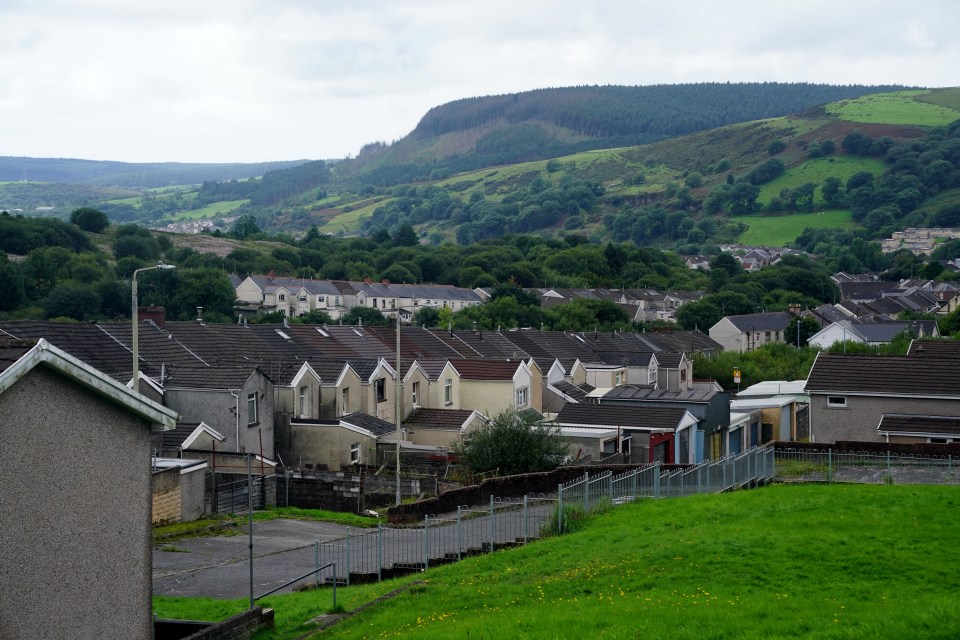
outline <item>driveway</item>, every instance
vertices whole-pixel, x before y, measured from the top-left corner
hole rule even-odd
[[[242,535],[207,537],[181,540],[169,545],[184,552],[153,550],[153,595],[182,596],[200,596],[225,599],[249,596],[249,537],[245,524]],[[311,570],[314,566],[314,541],[328,542],[363,530],[347,526],[323,522],[282,519],[254,523],[254,593],[258,595]]]

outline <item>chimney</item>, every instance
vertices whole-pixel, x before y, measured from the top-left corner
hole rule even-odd
[[[372,284],[372,279],[369,277],[367,277],[363,279],[363,282],[366,284]]]
[[[390,284],[390,281],[387,279],[382,279],[381,282],[381,284],[388,285]]]
[[[153,321],[158,327],[163,328],[165,325],[165,307],[159,306],[138,307],[138,318],[139,322],[143,322],[149,320]]]
[[[202,306],[198,306],[196,307],[197,311],[197,320],[198,324],[202,325],[203,323],[202,314],[203,308]]]

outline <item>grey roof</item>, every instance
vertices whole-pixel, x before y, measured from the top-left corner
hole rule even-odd
[[[589,391],[582,388],[567,381],[563,380],[550,384],[556,389],[565,395],[571,398],[578,403],[585,403],[587,400],[587,395]]]
[[[169,367],[166,372],[167,376],[164,382],[164,387],[168,389],[179,389],[183,388],[196,389],[227,390],[240,389],[252,375],[259,370],[255,366],[243,367],[224,366],[212,367],[186,366]]]
[[[389,433],[396,433],[396,425],[371,415],[361,412],[356,412],[347,415],[341,416],[339,420],[341,424],[347,424],[367,430],[377,437]]]
[[[821,352],[817,356],[804,388],[809,392],[850,394],[862,393],[901,396],[943,396],[960,399],[960,358],[923,357],[911,356],[868,356],[833,354]]]
[[[908,415],[902,414],[884,414],[877,429],[879,432],[925,434],[929,434],[939,436],[960,437],[960,417],[953,416]]]
[[[195,423],[177,422],[176,427],[172,430],[163,432],[162,437],[162,444],[165,449],[179,448],[183,443],[196,429],[200,423]]]
[[[661,430],[675,430],[686,413],[686,409],[680,408],[647,406],[643,407],[633,407],[610,405],[590,405],[567,403],[558,414],[554,422],[559,425],[571,426],[621,427],[628,429]]]
[[[716,387],[694,388],[682,391],[672,391],[634,385],[623,385],[612,389],[603,396],[603,401],[631,401],[644,402],[661,401],[695,403],[703,403],[708,402],[720,392]]]
[[[772,312],[766,313],[726,316],[726,319],[732,323],[740,332],[758,331],[782,331],[786,329],[790,321],[791,315],[785,312]]]
[[[0,372],[5,370],[16,362],[32,348],[36,345],[36,341],[26,340],[15,340],[9,339],[0,341]]]
[[[908,350],[908,356],[927,357],[955,357],[960,358],[960,340],[948,339],[939,339],[937,340],[913,340]]]
[[[404,422],[405,426],[423,429],[460,430],[475,412],[469,410],[463,410],[418,408]]]

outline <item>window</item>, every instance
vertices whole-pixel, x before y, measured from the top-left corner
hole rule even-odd
[[[255,392],[248,394],[247,399],[248,426],[254,425],[259,422],[258,416],[257,395]]]
[[[516,390],[516,403],[517,407],[522,407],[526,405],[528,401],[528,388],[524,387]]]
[[[452,379],[448,377],[445,381],[444,390],[444,403],[448,405],[452,403]]]
[[[353,443],[350,447],[350,464],[355,465],[360,463],[360,443]]]
[[[827,407],[840,408],[844,408],[847,406],[846,397],[842,396],[827,396]]]
[[[325,297],[322,295],[318,295],[317,298],[317,303],[320,304],[324,304],[325,302]]]
[[[766,333],[765,331],[765,340],[769,342],[771,338],[771,332],[767,331]]]
[[[656,368],[652,367],[648,369],[648,384],[652,385],[657,382],[657,372]]]
[[[298,297],[298,301],[302,303],[306,303],[307,301],[307,297],[306,295],[302,295]]]
[[[620,372],[616,372],[615,377],[615,386],[620,386],[622,383],[622,373]]]
[[[412,403],[415,408],[419,406],[419,386],[420,384],[418,380],[412,383],[411,391],[412,399]]]
[[[375,381],[376,401],[378,402],[382,402],[386,400],[386,382],[385,378],[380,377]]]
[[[278,301],[282,301],[281,302],[285,301],[285,294],[281,294],[278,294]]]
[[[334,305],[336,306],[340,306],[341,302],[340,296],[335,296],[334,301],[335,299]]]
[[[303,386],[299,388],[299,411],[302,418],[307,415],[307,386]]]
[[[341,415],[349,413],[349,388],[347,387],[341,390]]]
[[[371,298],[371,306],[375,308],[376,308],[377,304],[377,299],[375,298]]]

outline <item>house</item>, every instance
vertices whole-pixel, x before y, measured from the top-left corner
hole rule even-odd
[[[292,458],[287,460],[287,464],[305,468],[338,471],[357,465],[375,465],[378,461],[378,441],[384,436],[395,435],[396,425],[362,412],[356,412],[330,420],[302,419],[296,418],[291,421],[289,428],[289,440],[286,444]]]
[[[832,443],[840,440],[861,441],[931,442],[943,438],[943,434],[918,436],[921,431],[905,429],[905,417],[913,416],[915,427],[918,420],[930,426],[932,417],[939,426],[947,423],[937,418],[960,416],[960,358],[916,349],[908,356],[867,356],[818,353],[804,388],[810,396],[811,442]],[[890,424],[897,424],[901,435],[897,436]]]
[[[827,326],[809,338],[808,345],[826,349],[834,344],[847,342],[865,344],[873,346],[890,343],[897,335],[907,331],[918,337],[939,337],[939,332],[936,321],[882,322],[869,322],[857,320],[840,320]]]
[[[774,441],[797,441],[798,426],[797,421],[798,404],[795,397],[788,395],[778,395],[764,398],[755,397],[749,398],[741,398],[731,401],[731,416],[735,413],[747,414],[756,413],[760,422],[752,421],[749,436],[749,446],[757,446]]]
[[[588,395],[588,404],[582,405],[592,409],[598,406],[614,405],[618,407],[629,407],[636,412],[641,412],[653,407],[680,409],[688,412],[698,420],[697,428],[692,434],[693,460],[698,462],[706,458],[715,459],[725,454],[722,438],[730,424],[730,410],[729,395],[715,382],[696,382],[690,387],[683,390],[674,390],[626,385],[607,390],[595,390]]]
[[[487,419],[477,411],[469,410],[418,408],[403,422],[403,430],[407,440],[416,445],[429,446],[439,449],[451,449],[456,442],[460,441],[471,431],[487,423]]]
[[[448,364],[456,375],[451,377],[443,377],[444,385],[443,404],[432,404],[433,407],[447,406],[478,411],[488,416],[494,416],[505,410],[523,410],[529,408],[541,411],[543,406],[536,406],[533,392],[534,376],[529,366],[523,361],[451,359]],[[447,396],[447,382],[452,382],[453,378],[457,379],[456,388],[451,389],[453,396]]]
[[[208,465],[207,461],[178,458],[154,458],[152,464],[152,523],[155,525],[195,521],[206,514],[206,476]]]
[[[223,450],[230,452],[244,452],[257,453],[269,459],[274,457],[274,384],[260,368],[235,366],[203,367],[182,365],[168,368],[168,376],[164,382],[165,405],[180,413],[184,422],[204,423],[224,437]]]
[[[790,315],[785,312],[770,312],[753,314],[726,316],[719,321],[709,329],[709,336],[722,345],[724,350],[742,352],[751,351],[767,344],[785,341],[784,336],[790,321]]]
[[[571,454],[579,453],[581,458],[587,455],[598,460],[620,452],[630,462],[694,463],[700,461],[696,447],[698,419],[683,408],[646,406],[642,408],[610,405],[567,404],[557,415],[554,424],[561,429],[561,434],[574,438],[571,448]],[[596,429],[596,437],[590,437],[588,429]]]
[[[0,634],[5,640],[114,638],[148,640],[152,637],[151,572],[151,433],[174,428],[177,413],[148,399],[77,358],[41,339],[34,342],[10,341],[0,342],[0,423],[4,444],[0,451],[0,523]]]

